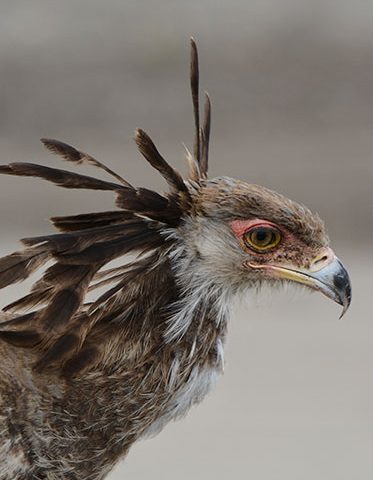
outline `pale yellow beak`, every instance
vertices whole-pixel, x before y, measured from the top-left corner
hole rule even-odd
[[[258,269],[264,269],[272,274],[270,275],[278,278],[296,282],[307,286],[315,290],[319,291],[344,307],[340,318],[345,314],[351,302],[351,288],[350,279],[347,271],[341,262],[330,249],[326,249],[324,253],[313,261],[309,269],[301,269],[283,265],[278,265],[256,264],[249,261],[247,265],[251,268]]]

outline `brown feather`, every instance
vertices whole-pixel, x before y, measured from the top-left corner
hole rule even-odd
[[[88,345],[82,348],[77,354],[67,361],[62,370],[62,376],[68,378],[74,377],[75,376],[94,364],[98,360],[100,352],[98,346],[88,344]]]
[[[142,129],[137,129],[135,135],[135,140],[139,149],[139,150],[146,160],[156,169],[160,172],[174,192],[182,192],[189,196],[188,190],[180,174],[169,165],[159,152],[150,137]]]
[[[0,328],[2,331],[7,330],[12,330],[16,329],[21,326],[23,327],[25,325],[30,324],[34,321],[37,316],[37,312],[30,312],[20,316],[13,316],[9,319],[0,323]]]
[[[204,120],[203,126],[201,130],[201,150],[202,148],[201,155],[201,174],[205,177],[207,177],[208,169],[209,144],[210,139],[211,123],[211,104],[209,96],[206,92],[205,95]]]
[[[196,44],[193,38],[191,38],[190,43],[191,47],[190,70],[190,82],[192,98],[194,119],[195,132],[194,141],[194,157],[198,164],[200,164],[201,157],[200,136],[200,130],[199,107],[199,73],[198,50]]]
[[[47,331],[59,332],[64,330],[66,324],[68,324],[73,315],[78,311],[84,297],[85,290],[82,284],[78,286],[75,284],[69,289],[60,290],[54,295],[46,308],[44,309],[40,319],[41,324],[45,329]]]
[[[57,257],[59,261],[65,264],[69,264],[88,265],[94,263],[101,262],[106,263],[118,257],[135,250],[145,251],[156,248],[164,244],[165,242],[164,238],[155,230],[147,230],[129,235],[122,239],[99,243],[91,246],[79,253],[69,254],[58,254]]]
[[[61,253],[74,253],[79,252],[98,242],[109,241],[121,238],[125,235],[132,234],[144,230],[145,220],[138,218],[123,223],[93,228],[80,231],[47,235],[43,236],[25,238],[21,240],[26,246],[42,245],[46,249],[54,254]]]
[[[68,216],[57,216],[50,219],[54,226],[59,230],[66,232],[88,229],[95,227],[101,227],[118,223],[134,219],[134,215],[132,212],[114,211],[109,211],[105,212],[98,212]]]
[[[29,163],[12,163],[4,166],[0,166],[0,173],[18,176],[25,176],[38,177],[44,179],[64,188],[79,189],[87,189],[109,191],[116,191],[126,187],[113,183],[97,179],[93,177],[78,174],[67,171]]]
[[[100,288],[104,286],[109,285],[117,281],[119,281],[123,279],[123,275],[125,271],[123,267],[119,268],[118,269],[118,273],[109,277],[105,278],[101,280],[91,284],[89,287],[89,291],[92,291],[98,288]]]
[[[3,311],[8,312],[18,312],[27,309],[36,307],[46,303],[50,298],[53,287],[49,286],[45,288],[39,288],[34,290],[30,293],[6,305],[3,309]]]
[[[24,280],[30,276],[35,271],[49,260],[50,254],[42,248],[37,247],[35,248],[29,248],[22,251],[15,252],[0,259],[0,288],[3,288],[7,286]]]
[[[42,338],[41,334],[34,330],[9,331],[4,331],[0,330],[0,339],[12,345],[17,347],[32,348],[39,344],[41,342]]]
[[[199,84],[199,71],[198,50],[195,42],[193,38],[191,38],[191,44],[190,77],[190,81],[192,97],[195,131],[194,140],[194,159],[198,167],[194,163],[188,155],[188,161],[190,169],[190,179],[197,180],[200,178],[207,178],[210,131],[211,125],[211,104],[209,96],[206,92],[205,94],[204,121],[202,128],[200,127]]]
[[[48,367],[52,366],[56,361],[61,365],[63,361],[73,354],[78,350],[81,343],[81,338],[79,335],[72,333],[67,333],[58,338],[57,340],[35,364],[34,367],[34,371],[40,373]]]
[[[116,203],[117,206],[124,209],[135,212],[151,219],[156,220],[174,227],[179,222],[182,212],[178,202],[175,199],[167,198],[153,191],[143,188],[139,188],[129,192],[119,192],[117,196]]]
[[[56,154],[61,156],[64,159],[79,165],[91,165],[103,170],[108,173],[114,177],[121,183],[126,187],[133,188],[128,182],[115,172],[109,168],[104,164],[88,154],[78,150],[74,147],[63,142],[53,139],[42,138],[41,141],[47,149]]]

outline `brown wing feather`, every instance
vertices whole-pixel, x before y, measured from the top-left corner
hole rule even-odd
[[[0,259],[0,289],[10,285],[24,280],[30,276],[35,271],[47,262],[51,254],[41,247],[37,247],[35,248],[29,248],[22,251],[15,252]]]
[[[3,311],[8,312],[18,312],[23,311],[27,309],[34,308],[44,304],[49,300],[51,296],[51,292],[53,287],[49,286],[45,288],[33,288],[33,291],[26,295],[10,303],[3,307]],[[0,327],[2,326],[0,323]]]
[[[42,335],[35,330],[23,330],[21,331],[0,331],[0,339],[12,345],[17,347],[30,348],[34,347],[41,343],[42,339]]]

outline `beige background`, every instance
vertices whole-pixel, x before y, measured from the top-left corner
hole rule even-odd
[[[29,161],[60,166],[59,160],[43,151],[37,139],[43,136],[59,138],[82,148],[108,163],[135,184],[162,189],[165,185],[137,153],[132,140],[134,128],[140,125],[153,136],[164,155],[183,171],[183,143],[192,144],[191,108],[188,89],[188,37],[194,34],[200,46],[202,86],[210,92],[214,106],[210,175],[225,174],[269,186],[318,210],[327,223],[334,247],[351,272],[354,294],[352,307],[342,322],[338,320],[339,308],[319,295],[296,295],[280,292],[239,307],[231,326],[226,373],[214,392],[183,421],[169,426],[155,439],[137,444],[109,479],[209,479],[246,478],[258,480],[344,480],[373,478],[373,348],[373,323],[371,318],[373,131],[373,3],[365,1],[289,0],[196,1],[96,0],[84,1],[0,0],[0,162]],[[1,249],[4,253],[16,248],[16,238],[48,231],[47,218],[52,215],[111,208],[110,194],[63,191],[36,180],[2,177],[0,183]],[[19,294],[19,287],[4,290],[2,303]]]

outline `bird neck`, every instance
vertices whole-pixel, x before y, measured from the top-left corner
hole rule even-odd
[[[188,255],[187,251],[180,249],[177,255],[167,255],[148,265],[145,276],[138,277],[140,287],[125,290],[126,298],[122,305],[127,305],[119,321],[110,322],[97,327],[94,343],[102,346],[102,362],[110,369],[128,369],[129,365],[135,366],[156,357],[158,361],[168,363],[168,359],[176,357],[184,364],[202,363],[206,362],[222,368],[223,364],[223,346],[233,295],[232,291],[212,280],[214,275],[207,275],[199,261]]]
[[[177,300],[166,307],[168,313],[164,333],[164,340],[167,345],[173,345],[183,350],[188,350],[189,358],[198,360],[207,359],[218,368],[223,368],[223,346],[226,330],[234,295],[232,289],[217,281],[215,276],[208,273],[199,259],[192,255],[186,250],[180,249],[171,260],[171,267],[178,292]]]

